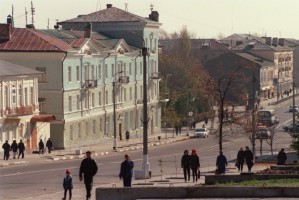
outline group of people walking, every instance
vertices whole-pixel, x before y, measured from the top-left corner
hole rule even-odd
[[[192,174],[193,182],[197,182],[199,177],[200,177],[200,162],[199,157],[197,154],[195,149],[192,149],[191,154],[192,155],[190,155],[188,150],[186,150],[185,149],[184,154],[181,159],[181,166],[183,169],[185,182],[190,181],[190,172],[192,169]]]
[[[16,140],[13,140],[13,143],[11,145],[7,142],[9,141],[7,139],[6,141],[2,146],[3,151],[4,149],[4,158],[2,159],[7,160],[8,160],[10,156],[10,151],[14,152],[13,153],[13,159],[16,159],[17,152],[18,154],[18,160],[21,155],[23,160],[24,156],[25,146],[21,139],[19,143],[16,142]],[[19,154],[18,152],[19,150]]]
[[[241,149],[238,151],[237,158],[236,167],[237,167],[239,172],[241,172],[243,171],[243,167],[245,161],[248,169],[248,172],[251,172],[251,170],[254,164],[253,160],[254,160],[252,151],[250,150],[248,146],[246,146],[244,152],[243,148],[239,148]]]
[[[52,150],[53,146],[53,143],[49,137],[46,143],[46,146],[48,150],[49,155],[50,154]],[[39,154],[43,154],[44,152],[45,147],[44,143],[42,139],[41,138],[38,145],[39,147]]]

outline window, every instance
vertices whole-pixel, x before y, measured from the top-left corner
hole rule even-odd
[[[15,86],[12,86],[11,91],[11,95],[12,99],[11,103],[11,107],[16,107],[16,102],[17,104],[16,99],[16,90]]]
[[[122,67],[121,63],[118,63],[118,69],[117,73],[121,72],[122,71]]]
[[[106,91],[105,99],[106,97],[105,102],[106,106],[108,103],[108,91]]]
[[[80,79],[80,75],[79,66],[76,66],[76,80],[79,81]]]
[[[84,65],[84,72],[83,70],[84,76],[84,81],[89,79],[89,72],[88,65]]]
[[[130,62],[129,65],[129,75],[132,75],[132,66]]]
[[[70,140],[73,140],[73,125],[70,125]]]
[[[22,87],[23,86],[19,85],[18,92],[18,105],[21,106],[22,104]]]
[[[28,88],[25,88],[25,105],[28,105]]]
[[[68,82],[71,82],[72,81],[71,72],[71,66],[68,66]]]
[[[94,107],[95,106],[94,101],[94,93],[92,93],[92,107]]]
[[[86,95],[84,99],[84,108],[87,109],[88,107],[88,96]]]
[[[140,75],[142,75],[142,69],[143,65],[142,67],[142,62],[140,62]]]
[[[94,65],[91,65],[91,79],[94,80],[95,78],[94,69]]]
[[[101,72],[102,68],[101,70],[101,65],[98,65],[98,79],[101,79]]]
[[[156,52],[157,43],[157,39],[155,39],[154,42],[154,52]]]
[[[69,111],[72,111],[72,96],[70,96],[68,97]]]
[[[126,88],[124,88],[124,101],[127,101]]]
[[[102,105],[102,96],[100,91],[99,94],[99,105]]]
[[[78,137],[81,138],[81,123],[78,123]]]
[[[95,135],[96,131],[96,120],[93,120],[93,132]]]
[[[46,68],[44,67],[36,67],[36,70],[41,72],[43,73],[39,75],[38,78],[38,82],[43,83],[47,82],[46,73]]]
[[[35,104],[34,101],[34,92],[33,87],[30,87],[30,103],[31,105]]]
[[[8,107],[8,98],[9,100],[8,88],[9,87],[5,86],[4,93],[5,96],[4,101],[4,107]]]
[[[126,62],[125,64],[124,62],[123,67],[124,76],[126,76]]]
[[[114,70],[114,64],[112,64],[111,67],[111,73],[112,79],[115,73]]]
[[[105,66],[105,77],[108,78],[108,67],[106,63]]]
[[[80,95],[75,96],[77,97],[77,110],[80,110],[80,101],[81,103],[80,99]]]
[[[99,128],[102,133],[102,123],[103,121],[101,117],[100,119],[100,126],[99,124],[100,127]]]
[[[131,101],[132,99],[132,87],[130,87],[129,93],[129,97]]]
[[[39,105],[39,109],[40,113],[45,113],[46,109],[46,99],[44,98],[38,98]]]

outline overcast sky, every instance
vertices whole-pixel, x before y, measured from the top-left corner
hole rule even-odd
[[[299,0],[183,0],[89,0],[33,0],[33,4],[35,8],[35,26],[38,28],[47,28],[47,22],[49,17],[51,29],[56,22],[56,18],[60,21],[77,17],[80,14],[87,14],[101,9],[105,9],[107,3],[111,3],[115,7],[125,10],[125,3],[127,3],[128,11],[140,16],[147,17],[150,12],[150,4],[153,4],[155,10],[159,11],[160,17],[160,22],[163,24],[161,28],[170,33],[175,31],[179,32],[182,27],[186,25],[190,32],[195,33],[197,38],[214,38],[221,33],[226,36],[235,33],[247,33],[279,37],[290,37],[299,39],[299,29],[298,25],[299,13]],[[30,12],[31,4],[31,0],[0,0],[0,23],[6,23],[6,16],[12,13],[12,4],[14,7],[15,27],[25,27],[25,7],[27,8],[28,14],[28,22],[31,23],[31,16]]]

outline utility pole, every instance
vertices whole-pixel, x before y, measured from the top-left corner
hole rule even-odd
[[[255,161],[255,136],[256,136],[255,132],[256,126],[256,122],[255,115],[257,110],[255,108],[255,90],[256,78],[254,74],[254,72],[252,72],[252,83],[253,85],[252,90],[253,88],[252,95],[252,139],[251,137],[252,141],[252,147],[254,158]]]
[[[35,9],[33,6],[33,2],[31,0],[31,13],[32,17],[31,22],[32,20],[32,25],[34,25],[34,21]]]

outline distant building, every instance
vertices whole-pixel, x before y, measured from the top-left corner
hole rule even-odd
[[[18,143],[21,138],[26,146],[26,150],[36,150],[39,139],[46,140],[50,135],[50,124],[46,122],[42,124],[40,123],[41,119],[45,119],[45,116],[39,116],[38,91],[38,77],[40,72],[25,67],[0,60],[0,100],[0,144],[8,140],[11,145],[13,140],[17,140]]]
[[[113,138],[113,82],[115,82],[116,98],[116,116],[117,138],[122,140],[127,129],[133,134],[141,134],[143,125],[141,121],[143,109],[142,101],[143,97],[143,62],[140,53],[140,49],[144,44],[150,49],[147,58],[149,135],[160,131],[160,109],[158,104],[159,90],[158,63],[158,35],[160,23],[154,20],[158,20],[158,13],[154,10],[149,19],[140,17],[125,11],[115,8],[111,5],[106,9],[87,15],[81,16],[72,20],[61,22],[63,30],[59,29],[53,30],[42,30],[19,28],[9,28],[9,24],[0,25],[0,34],[7,38],[0,43],[0,58],[17,64],[21,64],[44,73],[39,78],[39,95],[38,100],[41,113],[54,115],[56,120],[51,122],[51,137],[56,148],[62,148],[89,142],[93,142],[98,139]],[[93,21],[89,20],[90,15]]]

